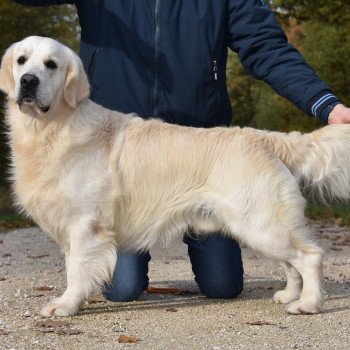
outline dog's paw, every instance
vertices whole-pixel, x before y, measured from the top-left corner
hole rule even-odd
[[[71,305],[67,303],[61,302],[63,301],[59,298],[53,300],[46,305],[45,305],[41,311],[41,315],[45,317],[62,316],[70,316],[76,314],[78,311],[79,306]]]
[[[273,297],[273,301],[276,303],[283,304],[287,304],[298,299],[300,294],[301,293],[293,293],[289,291],[285,290],[281,290],[281,291],[276,292]]]
[[[300,315],[307,314],[316,314],[320,312],[321,310],[321,305],[317,303],[309,301],[299,300],[293,302],[287,307],[286,311],[290,314]]]

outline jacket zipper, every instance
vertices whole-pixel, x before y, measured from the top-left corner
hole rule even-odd
[[[155,0],[155,33],[154,42],[155,46],[154,57],[154,69],[153,80],[152,103],[152,117],[157,117],[158,98],[159,78],[159,71],[158,66],[160,46],[160,0]]]
[[[213,60],[213,70],[214,80],[216,92],[217,98],[219,105],[219,114],[221,115],[223,112],[221,95],[220,94],[218,75],[218,65],[216,60]]]

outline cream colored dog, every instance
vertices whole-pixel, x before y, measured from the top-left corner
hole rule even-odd
[[[80,60],[70,49],[49,38],[30,37],[11,46],[3,58],[0,73],[0,87],[8,96],[6,121],[8,125],[12,157],[13,188],[17,204],[39,224],[41,228],[61,245],[65,253],[68,285],[64,294],[44,307],[41,313],[45,316],[59,316],[75,314],[83,300],[110,280],[116,263],[116,248],[121,247],[134,250],[147,250],[160,238],[165,240],[182,235],[191,227],[199,234],[220,231],[281,263],[287,273],[287,287],[276,293],[273,300],[278,303],[289,303],[287,311],[293,314],[320,312],[322,302],[322,251],[315,242],[304,217],[305,201],[299,188],[315,191],[322,195],[344,199],[350,198],[350,126],[328,126],[309,134],[268,132],[246,128],[225,128],[203,129],[166,124],[159,120],[144,120],[134,115],[127,115],[106,109],[89,100],[89,85]]]

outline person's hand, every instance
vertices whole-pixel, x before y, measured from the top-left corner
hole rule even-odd
[[[350,123],[350,108],[348,108],[342,104],[337,104],[339,105],[336,105],[329,115],[328,120],[328,124],[345,124]]]

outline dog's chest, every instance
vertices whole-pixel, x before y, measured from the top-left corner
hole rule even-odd
[[[49,198],[46,193],[50,193],[51,198],[49,202],[54,199],[55,195],[53,175],[54,171],[48,160],[48,154],[45,154],[45,150],[40,150],[38,146],[34,141],[30,143],[18,143],[13,146],[12,162],[13,170],[14,188],[18,203],[20,205],[32,216],[34,213],[34,208],[38,206],[41,202],[47,202]]]

